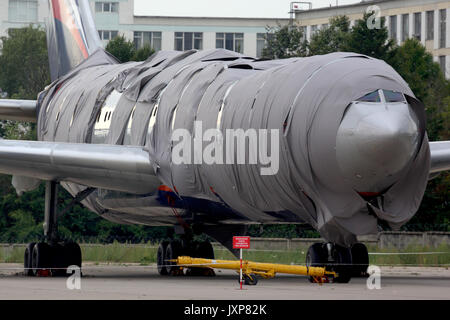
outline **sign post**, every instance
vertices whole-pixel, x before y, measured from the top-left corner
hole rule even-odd
[[[240,290],[242,290],[243,278],[243,260],[242,249],[249,249],[250,247],[250,237],[240,236],[234,236],[233,239],[233,249],[240,249]]]

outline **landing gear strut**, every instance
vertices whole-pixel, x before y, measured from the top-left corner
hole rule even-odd
[[[69,266],[75,265],[81,268],[82,262],[81,250],[78,244],[70,242],[59,242],[57,223],[57,200],[58,184],[53,181],[46,182],[45,205],[45,212],[44,231],[46,242],[34,243],[28,244],[24,255],[24,271],[27,276],[38,276],[61,275],[65,275],[66,271]]]

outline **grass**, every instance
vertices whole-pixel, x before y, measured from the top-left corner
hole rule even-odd
[[[379,249],[375,246],[369,246],[369,252],[380,253],[394,253],[393,255],[370,255],[370,263],[376,265],[390,265],[441,266],[450,267],[450,245],[442,245],[437,248],[426,248],[418,246],[412,246],[400,251],[397,249]],[[149,264],[156,263],[156,258],[157,246],[149,244],[143,245],[138,245],[114,243],[106,245],[81,245],[83,258],[83,261],[114,263],[132,263]],[[262,251],[244,250],[244,259],[253,261],[262,262],[288,264],[304,264],[307,247],[295,250],[279,251]],[[0,247],[0,263],[23,263],[24,245],[12,245],[14,246]],[[227,250],[222,247],[215,247],[215,255],[216,259],[234,260],[234,256]],[[445,254],[438,254],[420,255],[416,254],[404,255],[397,255],[396,253],[415,253],[417,252],[445,252]]]

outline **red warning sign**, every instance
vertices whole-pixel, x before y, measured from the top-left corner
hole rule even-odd
[[[234,236],[233,239],[233,249],[250,249],[250,237],[238,236]]]

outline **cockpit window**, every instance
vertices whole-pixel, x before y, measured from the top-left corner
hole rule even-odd
[[[383,90],[383,93],[385,97],[386,102],[405,102],[405,99],[403,94],[399,92],[396,92],[388,90]]]
[[[363,97],[358,99],[357,101],[366,102],[381,102],[381,99],[379,95],[378,90],[373,92],[372,92],[368,94]]]

